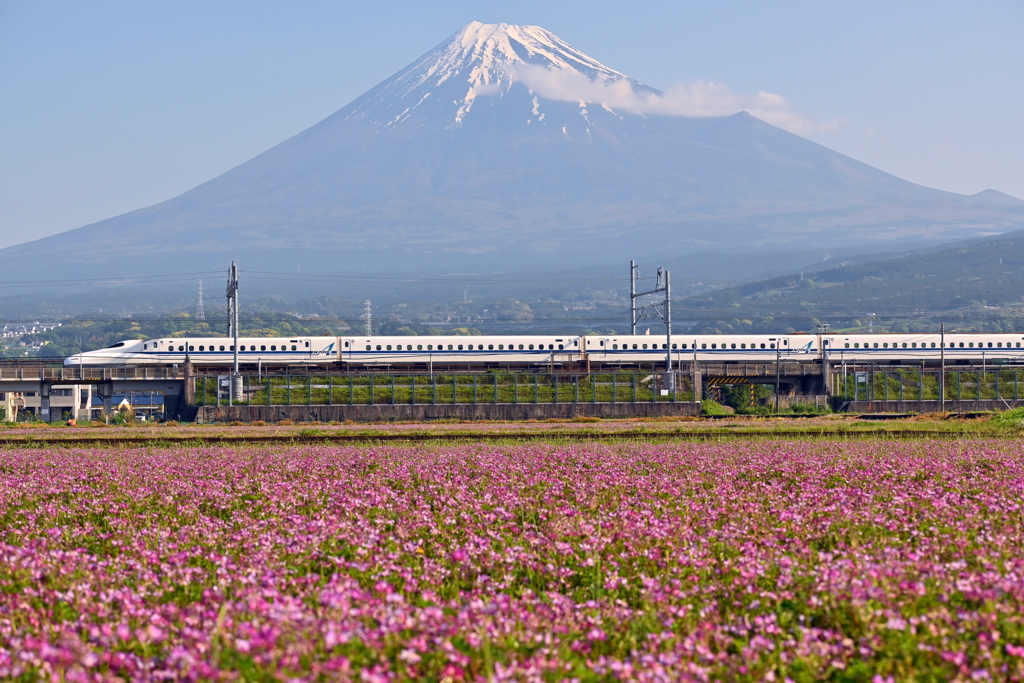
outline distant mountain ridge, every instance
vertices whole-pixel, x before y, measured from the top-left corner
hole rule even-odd
[[[68,276],[181,270],[174,262],[215,269],[236,258],[244,269],[334,272],[426,271],[459,267],[483,271],[584,265],[652,255],[677,257],[697,251],[822,248],[877,243],[880,249],[915,241],[981,236],[1024,227],[1024,201],[989,190],[970,197],[927,188],[900,179],[744,114],[703,118],[634,113],[608,103],[660,96],[660,92],[594,60],[540,27],[472,23],[392,77],[321,122],[243,164],[171,200],[58,235],[0,250],[0,266],[11,280],[37,273],[41,263]],[[605,99],[571,99],[577,89]]]

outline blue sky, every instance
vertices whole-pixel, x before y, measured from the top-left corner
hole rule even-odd
[[[331,114],[473,20],[541,25],[607,65],[659,89],[705,81],[722,85],[741,100],[765,91],[786,98],[785,110],[804,123],[802,135],[908,180],[953,192],[972,193],[991,187],[1024,198],[1024,3],[1018,0],[957,2],[539,2],[256,2],[36,2],[0,0],[0,247],[49,235],[168,199],[231,168]]]

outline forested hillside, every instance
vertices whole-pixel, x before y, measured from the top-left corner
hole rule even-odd
[[[965,243],[929,252],[752,282],[683,300],[676,309],[676,319],[696,319],[698,329],[710,331],[783,331],[779,328],[804,329],[823,321],[844,328],[877,327],[896,331],[933,327],[944,321],[958,328],[996,331],[1017,329],[1024,312],[1024,230],[991,239]]]

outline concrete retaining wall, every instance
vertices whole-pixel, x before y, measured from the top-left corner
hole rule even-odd
[[[667,416],[695,416],[700,414],[700,402],[659,402],[653,403],[477,404],[439,405],[381,405],[245,406],[199,407],[195,418],[197,422],[264,421],[273,423],[287,418],[297,422],[322,422],[351,420],[357,422],[403,421],[426,421],[440,419],[519,421],[533,419],[588,417],[615,418]]]
[[[944,409],[938,400],[892,400],[890,401],[851,401],[846,408],[846,412],[869,413],[923,413],[938,412]],[[1024,400],[987,400],[946,400],[944,410],[948,412],[961,413],[987,411],[1003,411],[1013,408],[1024,407]]]

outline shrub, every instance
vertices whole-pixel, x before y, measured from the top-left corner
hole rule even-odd
[[[732,410],[725,407],[713,400],[706,400],[702,402],[701,414],[704,416],[721,416],[733,414]]]
[[[292,420],[288,418],[286,418],[279,421],[278,424],[284,426],[291,426],[297,424]]]
[[[1002,427],[1011,427],[1024,428],[1024,408],[1016,408],[996,414],[990,421],[994,425]]]

